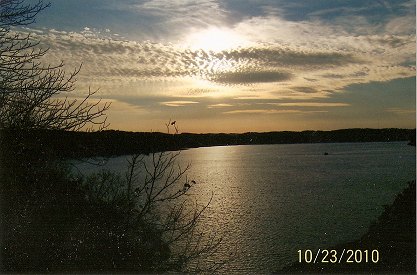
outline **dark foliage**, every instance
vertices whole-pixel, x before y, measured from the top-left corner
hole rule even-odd
[[[55,65],[42,64],[40,60],[49,50],[39,48],[39,42],[29,34],[21,32],[19,28],[33,22],[37,14],[49,5],[39,1],[28,4],[23,0],[0,0],[0,130],[0,220],[1,224],[0,233],[0,271],[5,272],[62,272],[74,271],[83,272],[120,271],[151,272],[165,270],[170,251],[157,229],[139,219],[133,220],[131,214],[133,206],[126,197],[121,199],[116,206],[103,199],[91,200],[91,195],[83,178],[74,177],[60,157],[59,149],[50,145],[53,140],[41,140],[32,134],[40,129],[78,130],[96,126],[99,130],[106,126],[106,117],[104,112],[110,105],[97,102],[89,103],[95,92],[89,91],[87,95],[79,101],[66,99],[67,93],[73,91],[78,69],[69,74],[65,73],[63,63]]]
[[[162,241],[161,232],[141,220],[132,220],[131,215],[133,206],[128,203],[126,197],[121,197],[116,203],[97,197],[93,198],[88,186],[92,184],[99,184],[98,179],[90,179],[87,185],[86,179],[73,177],[65,165],[48,153],[42,153],[42,146],[35,151],[26,152],[12,147],[13,143],[8,143],[8,149],[2,147],[1,162],[1,220],[2,224],[1,255],[1,270],[7,272],[58,272],[67,271],[90,272],[129,271],[141,272],[162,271],[167,268],[170,251],[166,243]]]
[[[182,196],[196,183],[183,177],[188,168],[177,167],[175,163],[178,154],[162,153],[153,155],[153,162],[147,165],[143,160],[143,155],[134,155],[129,166],[129,171],[124,178],[120,175],[106,171],[86,177],[71,173],[65,159],[61,159],[54,149],[26,134],[31,132],[20,131],[7,139],[2,138],[0,159],[1,243],[1,271],[6,272],[136,272],[161,272],[169,270],[185,270],[189,262],[213,252],[222,239],[212,237],[206,240],[201,239],[202,235],[195,228],[201,214],[207,206],[200,207],[193,205],[187,208],[187,203]],[[173,202],[163,219],[154,211],[156,206],[165,202]],[[171,251],[171,247],[179,242],[186,246],[174,255]],[[219,268],[222,263],[217,263],[206,268],[213,270]],[[145,178],[142,183],[138,177],[138,173],[145,173]]]

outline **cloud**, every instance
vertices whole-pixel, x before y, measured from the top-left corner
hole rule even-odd
[[[295,110],[289,109],[285,110],[267,109],[250,109],[248,110],[235,110],[231,111],[223,112],[223,114],[293,114],[312,113],[319,113],[328,112],[326,111],[309,111]]]
[[[181,107],[191,106],[209,97],[212,101],[205,105],[211,110],[237,106],[231,99],[244,99],[250,102],[261,99],[299,101],[308,105],[286,105],[294,107],[331,107],[331,103],[318,106],[315,100],[332,97],[350,85],[384,81],[415,76],[415,34],[405,27],[410,19],[410,14],[390,16],[379,25],[372,24],[364,15],[359,6],[342,8],[339,4],[326,11],[321,8],[310,10],[305,19],[289,20],[285,10],[293,2],[279,1],[286,4],[277,9],[275,1],[270,1],[249,16],[231,12],[227,5],[213,1],[133,1],[117,3],[106,1],[107,5],[118,6],[120,11],[143,15],[151,27],[143,26],[147,32],[156,31],[155,36],[148,36],[154,40],[126,39],[110,33],[104,25],[102,30],[87,26],[80,31],[61,31],[54,29],[35,32],[34,36],[50,49],[44,60],[48,63],[57,64],[63,59],[69,68],[83,64],[76,86],[86,89],[89,85],[100,88],[105,97],[125,96],[142,99],[146,96],[153,95],[147,102],[155,101],[146,108],[169,106]],[[221,51],[199,50],[185,47],[181,42],[182,37],[187,37],[194,32],[213,25],[226,28],[231,32],[248,39],[250,46]],[[330,21],[326,19],[333,12],[340,13],[337,20]],[[348,23],[352,26],[348,29],[342,25]],[[251,4],[242,4],[248,9]],[[161,41],[157,36],[166,36]],[[344,16],[345,11],[352,17]],[[228,15],[236,16],[228,20]],[[352,18],[357,19],[349,23]]]
[[[208,105],[208,108],[221,108],[227,107],[231,107],[235,106],[231,104],[220,103],[216,104]]]
[[[234,50],[225,53],[225,57],[234,60],[250,60],[253,62],[261,64],[264,66],[269,66],[273,67],[278,66],[293,66],[314,67],[339,66],[351,63],[360,63],[360,60],[351,53],[346,53],[334,51],[312,51],[293,49],[286,47],[279,47],[271,45],[267,47],[253,47]]]
[[[293,87],[292,89],[297,92],[309,94],[312,93],[316,93],[318,92],[315,88],[311,87]],[[314,81],[310,79],[306,79],[309,81],[314,82]]]
[[[186,106],[192,104],[196,104],[200,102],[190,101],[169,101],[167,102],[161,102],[161,104],[166,106],[173,107],[181,107]]]
[[[389,108],[385,110],[388,112],[393,113],[397,115],[414,115],[415,117],[416,111],[415,109],[396,108]]]
[[[301,107],[343,107],[350,106],[350,104],[344,103],[336,103],[318,102],[293,102],[289,103],[267,103],[273,105],[280,106]]]
[[[299,23],[304,22],[318,22],[323,25],[328,25],[338,29],[344,32],[349,32],[356,35],[365,34],[386,33],[385,26],[392,20],[404,16],[410,16],[415,18],[415,1],[411,0],[367,1],[350,0],[342,1],[327,1],[327,0],[301,1],[277,0],[273,5],[279,6],[281,11],[278,15],[286,20]],[[409,21],[409,26],[403,25],[404,29],[400,32],[404,32],[410,30],[410,26],[414,25],[413,21]],[[407,33],[412,35],[416,31],[412,31]]]
[[[220,5],[218,1],[210,0],[203,0],[199,1],[189,0],[150,0],[148,1],[131,1],[131,3],[118,3],[112,4],[112,9],[116,8],[125,12],[133,12],[137,18],[147,18],[139,27],[144,34],[145,32],[148,39],[163,41],[170,41],[182,39],[185,33],[196,29],[207,28],[213,26],[223,26],[228,20],[228,13]]]
[[[292,113],[292,114],[296,113],[300,113],[303,111],[297,110],[284,110],[266,109],[254,109],[250,110],[236,110],[224,112],[222,113],[227,114],[285,114]]]
[[[401,35],[405,35],[416,32],[416,26],[415,22],[416,18],[414,13],[414,15],[409,15],[398,17],[393,18],[386,24],[385,29],[387,33]]]
[[[162,18],[169,18],[165,20],[173,21],[171,18],[180,19],[181,22],[186,21],[187,17],[194,18],[194,20],[202,20],[203,18],[209,20],[215,18],[224,16],[224,11],[220,7],[217,1],[209,0],[202,0],[197,2],[192,0],[172,0],[168,1],[164,0],[152,0],[148,1],[142,1],[142,3],[134,3],[126,7],[130,9],[135,9],[139,13],[144,13],[151,14],[157,17]]]
[[[210,80],[217,82],[227,84],[249,84],[260,83],[279,82],[291,80],[292,76],[289,72],[270,71],[266,71],[248,70],[246,71],[226,72],[222,72],[215,75]]]
[[[316,91],[342,88],[353,83],[363,83],[409,76],[413,74],[408,67],[400,64],[411,64],[415,58],[415,42],[412,36],[384,35],[349,37],[344,36],[327,38],[317,37],[316,40],[324,40],[320,49],[316,49],[313,42],[307,44],[310,48],[293,43],[282,45],[278,43],[255,46],[220,52],[214,52],[182,48],[172,44],[153,43],[149,41],[139,42],[123,40],[90,29],[81,33],[52,31],[34,34],[51,48],[47,56],[51,62],[65,60],[68,65],[84,64],[82,74],[85,80],[101,82],[151,81],[155,80],[190,77],[225,84],[271,83],[292,80],[294,84],[294,90],[304,86],[304,90]],[[341,81],[334,83],[325,83],[328,78],[337,78]]]

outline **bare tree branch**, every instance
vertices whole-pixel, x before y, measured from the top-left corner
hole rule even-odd
[[[64,62],[54,65],[49,64],[44,65],[39,60],[47,54],[48,49],[39,48],[39,41],[33,39],[31,35],[12,30],[12,27],[24,26],[32,23],[39,12],[50,5],[40,1],[33,5],[25,5],[23,0],[0,0],[0,128],[35,129],[87,130],[95,128],[99,130],[107,128],[106,112],[111,104],[107,103],[102,104],[100,100],[92,100],[97,91],[89,91],[81,100],[73,99],[68,99],[68,94],[75,89],[76,77],[82,67],[80,66],[69,73],[64,72]]]

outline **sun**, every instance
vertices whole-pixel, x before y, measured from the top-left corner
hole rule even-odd
[[[196,31],[191,34],[187,37],[185,42],[191,49],[195,50],[199,50],[219,52],[225,50],[246,46],[249,44],[248,40],[243,37],[232,30],[225,28],[212,27],[207,29]]]

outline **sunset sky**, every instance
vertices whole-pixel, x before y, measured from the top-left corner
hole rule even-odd
[[[363,127],[376,128],[394,127],[403,128],[415,128],[416,90],[416,30],[415,1],[399,0],[314,0],[134,0],[53,0],[50,7],[37,16],[37,23],[27,26],[49,51],[44,61],[54,64],[63,59],[69,72],[82,63],[73,97],[84,95],[90,87],[99,90],[97,97],[113,103],[108,113],[111,129],[134,131],[165,131],[165,123],[170,119],[177,121],[181,132],[232,132],[302,130],[326,130]]]

